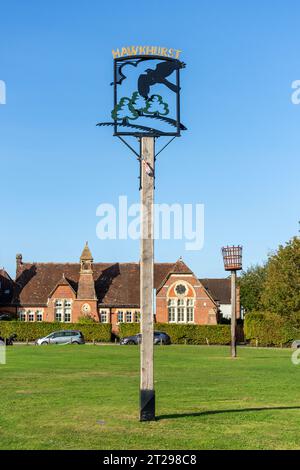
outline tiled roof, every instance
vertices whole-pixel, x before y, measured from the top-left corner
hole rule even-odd
[[[10,277],[8,273],[3,269],[0,269],[0,305],[6,305],[10,303],[13,295],[14,283],[14,282]]]
[[[193,274],[193,273],[190,269],[184,262],[182,258],[179,258],[179,259],[173,266],[170,271],[170,274]]]
[[[17,288],[15,290],[14,303],[22,305],[45,305],[51,293],[62,279],[63,275],[72,288],[77,292],[80,269],[80,263],[22,263],[16,281]],[[139,263],[95,263],[93,266],[93,274],[97,298],[100,303],[111,306],[138,306],[140,294],[140,268]],[[174,268],[174,263],[156,263],[154,273],[154,285],[156,289]]]
[[[200,281],[205,288],[211,295],[213,299],[217,302],[221,304],[231,304],[231,283],[230,278],[220,278],[218,279],[200,279]]]

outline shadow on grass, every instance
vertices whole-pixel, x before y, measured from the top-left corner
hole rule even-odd
[[[213,415],[228,413],[233,413],[256,412],[262,411],[283,410],[295,410],[300,409],[300,406],[291,406],[287,407],[283,406],[276,407],[262,407],[248,408],[232,409],[212,410],[200,412],[188,413],[182,413],[165,415],[157,416],[156,420],[177,419],[189,417],[197,417]]]

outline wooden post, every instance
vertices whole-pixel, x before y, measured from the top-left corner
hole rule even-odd
[[[140,274],[140,285],[141,329],[142,339],[140,352],[141,358],[140,402],[140,421],[150,421],[155,419],[155,399],[153,369],[153,316],[154,260],[154,244],[153,215],[154,193],[154,162],[155,158],[154,137],[142,137],[141,140],[141,241]]]
[[[236,271],[231,271],[231,355],[232,359],[237,357],[236,344]]]

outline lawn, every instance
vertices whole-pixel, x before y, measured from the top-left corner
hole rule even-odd
[[[139,351],[138,347],[100,346],[61,346],[37,347],[24,345],[8,348],[7,365],[0,365],[0,385],[1,395],[0,418],[0,449],[245,449],[300,449],[300,367],[291,363],[289,350],[239,348],[239,357],[235,360],[229,359],[229,347],[172,346],[155,348],[157,411],[158,421],[149,423],[139,423],[138,418],[139,378]]]

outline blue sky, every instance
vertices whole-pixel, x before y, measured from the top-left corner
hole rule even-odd
[[[1,5],[0,54],[0,77],[7,85],[7,104],[0,107],[1,215],[0,246],[0,263],[14,276],[15,254],[21,252],[27,261],[78,261],[84,242],[88,239],[95,261],[137,261],[139,256],[139,241],[99,241],[96,236],[96,208],[102,202],[117,203],[118,196],[127,194],[130,202],[138,202],[138,165],[133,156],[112,134],[111,129],[99,129],[94,124],[108,118],[112,107],[112,66],[111,49],[132,44],[160,45],[181,49],[187,68],[182,74],[182,120],[189,130],[158,157],[157,165],[156,202],[205,203],[205,243],[201,252],[185,251],[184,241],[156,241],[156,260],[170,262],[181,256],[200,277],[224,276],[220,247],[228,243],[241,243],[244,247],[244,267],[261,262],[268,253],[297,233],[299,218],[299,147],[300,107],[291,103],[291,83],[300,78],[300,68],[298,46],[300,42],[300,4],[297,0],[277,1],[266,0],[170,1],[124,1],[105,2],[90,0],[86,2],[54,0],[50,2],[12,0]]]

